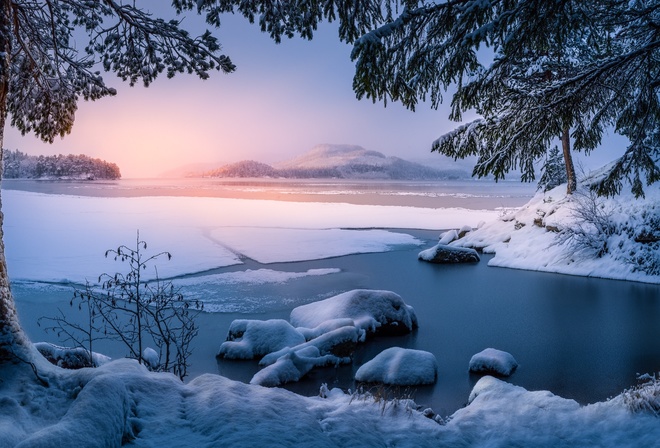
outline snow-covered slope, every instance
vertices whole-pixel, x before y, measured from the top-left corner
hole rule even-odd
[[[574,195],[567,195],[565,183],[545,193],[539,193],[519,210],[489,223],[450,244],[459,246],[476,248],[496,255],[488,263],[492,266],[504,267],[654,283],[660,283],[660,189],[657,184],[646,187],[644,198],[635,198],[625,186],[620,195],[610,198],[598,197],[589,191],[589,184],[604,171],[601,170],[582,182]]]

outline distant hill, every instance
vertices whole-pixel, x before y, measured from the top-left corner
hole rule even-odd
[[[34,156],[28,155],[20,151],[3,150],[3,178],[8,179],[83,179],[87,180],[98,179],[121,179],[120,169],[116,164],[84,155],[80,155]]]
[[[325,144],[316,146],[306,153],[294,159],[273,166],[254,161],[244,161],[219,167],[219,168],[198,174],[205,177],[261,177],[302,179],[307,178],[377,179],[386,180],[437,180],[458,179],[470,177],[466,171],[453,169],[445,170],[433,168],[396,157],[388,157],[379,152],[365,149],[359,146],[351,145],[337,145]]]

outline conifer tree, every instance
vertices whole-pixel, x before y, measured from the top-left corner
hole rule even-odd
[[[115,89],[108,86],[98,71],[99,65],[133,85],[141,81],[146,87],[164,72],[169,78],[178,73],[192,73],[205,80],[213,69],[229,73],[235,68],[229,58],[220,54],[219,42],[208,31],[194,38],[175,20],[168,21],[153,16],[134,3],[115,0],[91,1],[67,0],[0,0],[0,149],[3,143],[5,125],[7,121],[24,133],[33,133],[46,142],[52,142],[56,136],[63,136],[71,131],[79,99],[96,100],[116,93]],[[27,340],[19,325],[10,288],[2,236],[2,217],[0,213],[0,361],[26,356]],[[196,8],[196,1],[174,0],[172,4],[177,13]],[[85,34],[88,39],[83,47],[75,46]],[[215,18],[207,13],[207,23],[216,24]]]
[[[562,184],[567,182],[567,174],[565,168],[564,157],[559,151],[558,147],[554,146],[548,151],[545,162],[541,170],[541,177],[538,184],[538,188],[543,190],[545,192],[550,190]]]
[[[438,107],[450,86],[455,88],[451,118],[460,119],[466,110],[475,108],[484,114],[480,120],[459,126],[454,132],[440,138],[432,148],[455,159],[475,154],[480,158],[473,174],[480,176],[493,173],[498,179],[514,168],[520,168],[526,181],[534,178],[533,163],[543,157],[554,140],[560,139],[567,157],[571,150],[590,152],[599,146],[604,132],[611,128],[630,139],[630,145],[604,178],[592,186],[600,195],[618,194],[627,178],[635,195],[644,195],[644,187],[660,180],[660,124],[659,82],[660,40],[660,4],[655,0],[596,0],[592,1],[504,0],[387,1],[375,0],[311,2],[282,2],[215,0],[201,0],[200,5],[219,12],[238,11],[252,21],[258,16],[261,28],[278,41],[284,36],[300,35],[310,38],[321,20],[339,20],[339,39],[354,43],[352,57],[357,65],[353,85],[356,96],[386,103],[396,101],[413,110],[422,101],[428,101],[432,107]],[[494,53],[494,58],[485,57],[478,51],[486,47]]]

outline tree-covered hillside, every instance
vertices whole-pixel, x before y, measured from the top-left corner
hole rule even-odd
[[[93,180],[94,179],[121,179],[120,169],[116,164],[93,158],[85,155],[81,155],[33,156],[28,155],[18,150],[3,150],[3,157],[4,166],[3,175],[5,179],[47,179],[52,178]]]
[[[402,180],[443,180],[467,178],[468,174],[459,169],[451,168],[441,170],[429,167],[395,157],[387,157],[378,151],[369,151],[361,147],[352,145],[343,145],[325,144],[318,145],[308,152],[292,160],[280,163],[274,167],[260,162],[248,160],[226,165],[216,169],[198,174],[203,177],[263,177],[297,179],[316,178]]]

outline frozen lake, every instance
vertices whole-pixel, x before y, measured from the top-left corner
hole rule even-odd
[[[123,220],[155,220],[154,229],[174,224],[182,239],[194,242],[200,227],[211,233],[213,225],[221,229],[216,239],[233,248],[238,262],[208,267],[218,260],[211,257],[203,270],[195,271],[196,261],[181,265],[174,276],[189,292],[212,306],[199,318],[200,330],[192,360],[192,377],[208,371],[248,382],[256,368],[256,363],[217,361],[214,356],[233,318],[286,318],[293,307],[355,288],[389,289],[401,295],[418,313],[420,328],[411,336],[377,339],[359,349],[352,366],[314,370],[307,379],[288,388],[315,396],[321,383],[353,389],[352,376],[358,367],[386,347],[395,345],[430,351],[437,357],[439,368],[438,384],[414,390],[415,400],[447,415],[463,405],[476,378],[466,372],[470,357],[488,346],[511,352],[521,365],[508,381],[531,390],[543,389],[585,403],[605,399],[634,384],[636,373],[660,372],[660,339],[656,328],[660,318],[659,286],[486,267],[487,257],[477,265],[443,266],[418,262],[417,252],[434,244],[446,220],[457,214],[462,221],[475,219],[483,206],[495,217],[497,208],[523,205],[534,188],[516,185],[461,182],[451,185],[358,183],[364,194],[351,183],[314,183],[316,190],[304,183],[267,183],[268,192],[250,193],[250,184],[229,185],[246,194],[258,194],[254,198],[236,197],[236,191],[227,192],[225,183],[215,189],[212,182],[186,180],[177,185],[150,181],[133,181],[104,184],[18,183],[23,191],[47,191],[50,195],[22,196],[17,191],[8,192],[7,233],[10,274],[14,262],[31,274],[40,265],[39,276],[56,279],[63,259],[46,247],[39,248],[45,257],[27,260],[11,254],[12,247],[20,247],[43,229],[36,222],[44,221],[51,226],[75,225],[76,220],[93,227],[111,219],[82,199],[58,194],[89,196],[141,201],[150,196],[161,196],[166,189],[179,191],[181,198],[197,198],[200,182],[213,193],[203,197],[219,201],[231,198],[246,207],[270,205],[263,197],[281,194],[280,202],[311,202],[298,212],[322,217],[326,207],[301,197],[314,194],[315,200],[336,208],[327,216],[342,215],[326,226],[298,217],[264,219],[274,227],[255,227],[253,223],[230,222],[232,243],[222,222],[209,221],[208,203],[194,219],[204,221],[190,231],[188,222],[181,222],[157,208],[142,214],[144,202],[120,202],[134,212],[122,214]],[[58,307],[67,312],[72,287],[34,278],[15,281],[13,286],[22,322],[32,340],[58,341],[35,324],[37,316],[53,315]],[[57,201],[75,218],[70,221],[40,216],[40,208]],[[453,205],[408,205],[411,197],[424,201],[475,200],[464,210],[452,210]],[[360,249],[327,255],[323,248],[346,236]],[[306,234],[315,250],[304,256],[280,254],[284,247],[294,255],[302,250],[295,242]],[[82,250],[68,252],[70,270],[81,268],[87,259]],[[403,228],[384,218],[401,213],[410,221]],[[104,231],[91,235],[109,248],[116,245]],[[291,244],[273,248],[263,247],[265,241],[282,237]],[[107,354],[116,357],[124,354],[117,346],[99,344]],[[181,256],[186,259],[207,246],[202,241]],[[177,246],[175,237],[162,230],[161,238]],[[427,209],[439,218],[432,223],[419,209]],[[66,234],[66,246],[76,246],[74,236]],[[50,237],[40,240],[41,245],[58,245]],[[364,244],[364,239],[387,244],[376,247]],[[33,206],[24,216],[19,203]],[[345,204],[344,196],[356,196],[358,200]],[[262,237],[256,248],[245,243]],[[140,194],[139,190],[158,191],[157,195]],[[425,187],[436,196],[424,196]],[[100,216],[98,223],[85,215]],[[292,225],[305,220],[303,228]]]

